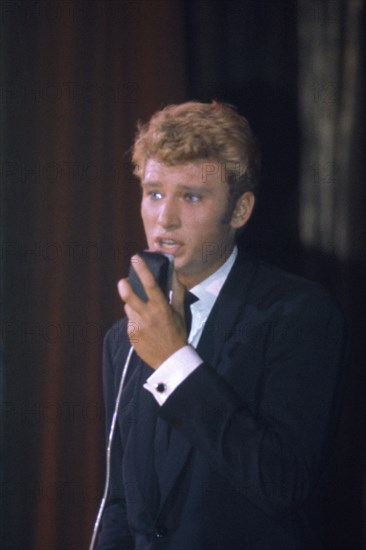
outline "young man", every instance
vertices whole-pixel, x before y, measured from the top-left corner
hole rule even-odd
[[[138,329],[130,335],[134,349],[118,415],[118,427],[112,452],[111,488],[97,548],[101,550],[152,549],[185,550],[314,550],[322,548],[321,519],[318,508],[325,465],[339,412],[345,342],[344,320],[327,292],[317,285],[255,260],[235,246],[235,234],[248,222],[254,206],[259,168],[257,148],[248,122],[231,107],[219,103],[204,104],[193,102],[165,108],[139,129],[132,156],[142,187],[141,213],[149,249],[174,255],[173,299],[169,305],[141,258],[133,257],[134,265],[149,298],[146,304],[137,297],[126,279],[119,282],[119,292],[125,304],[126,317],[115,324],[106,336],[104,354],[104,392],[109,430],[121,374],[129,348],[128,322]],[[184,295],[187,288],[197,299],[191,306],[192,324],[189,334],[184,320]]]

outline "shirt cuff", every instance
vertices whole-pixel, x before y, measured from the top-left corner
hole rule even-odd
[[[163,405],[167,399],[171,394],[197,367],[203,363],[202,359],[191,345],[186,345],[174,353],[155,370],[149,377],[143,387],[152,393],[159,405]]]

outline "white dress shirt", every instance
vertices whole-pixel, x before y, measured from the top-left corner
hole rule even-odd
[[[159,366],[149,377],[143,387],[151,392],[161,406],[171,394],[185,378],[204,362],[195,349],[197,346],[208,317],[226,279],[234,263],[238,253],[236,245],[232,252],[224,264],[208,277],[190,290],[191,293],[198,297],[197,301],[191,304],[192,322],[191,328],[188,339],[188,345],[184,346],[174,353]]]

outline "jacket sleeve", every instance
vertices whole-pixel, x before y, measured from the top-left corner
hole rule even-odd
[[[265,336],[253,343],[258,364],[253,368],[243,362],[243,345],[239,338],[228,338],[224,345],[221,362],[216,369],[205,363],[198,367],[173,393],[161,408],[161,415],[177,429],[181,431],[189,441],[205,455],[216,472],[228,480],[231,485],[272,517],[281,517],[302,504],[316,484],[332,439],[339,414],[343,382],[345,346],[346,339],[343,317],[326,292],[314,285],[312,289],[282,303],[271,316]],[[252,383],[251,370],[258,372],[252,400],[245,400],[245,385]]]
[[[99,535],[97,541],[96,550],[133,550],[134,546],[128,525],[126,511],[126,505],[123,491],[122,468],[122,461],[123,451],[118,427],[116,427],[112,446],[111,459],[111,471],[108,497],[102,518]],[[118,388],[119,379],[115,372],[115,366],[113,361],[112,346],[118,328],[115,325],[107,334],[104,340],[103,355],[103,388],[106,417],[106,438],[107,444],[113,415]]]

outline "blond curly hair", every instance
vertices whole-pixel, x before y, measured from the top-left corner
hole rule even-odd
[[[239,196],[248,191],[256,192],[259,180],[260,164],[259,147],[246,118],[238,114],[233,106],[215,101],[208,103],[192,101],[176,105],[170,105],[155,113],[146,124],[139,123],[137,132],[132,152],[132,160],[134,167],[134,173],[139,179],[143,178],[146,162],[152,158],[168,166],[172,166],[205,160],[220,163],[225,172],[226,181],[229,185],[229,202],[227,216],[230,217]]]

